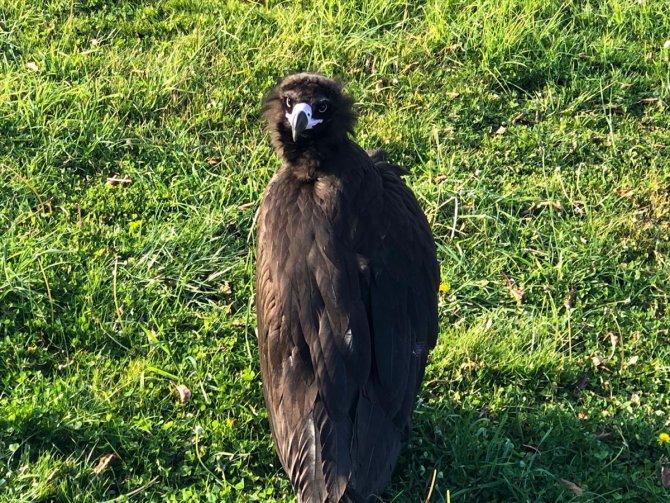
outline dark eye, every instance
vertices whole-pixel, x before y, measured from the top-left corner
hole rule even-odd
[[[287,96],[285,99],[285,103],[288,109],[292,107],[292,102],[291,98]]]
[[[325,102],[320,102],[317,106],[317,111],[320,113],[325,113],[328,108],[328,103],[324,101]]]

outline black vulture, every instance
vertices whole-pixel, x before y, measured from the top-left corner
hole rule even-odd
[[[384,151],[366,152],[350,138],[356,119],[352,98],[343,92],[340,83],[317,74],[300,73],[287,76],[265,99],[264,111],[274,148],[283,164],[267,186],[258,215],[257,261],[257,316],[260,363],[269,422],[278,455],[300,503],[339,503],[376,501],[387,486],[410,426],[410,417],[423,376],[427,355],[436,343],[439,276],[435,245],[428,222],[413,194],[401,178],[402,169],[390,163]]]

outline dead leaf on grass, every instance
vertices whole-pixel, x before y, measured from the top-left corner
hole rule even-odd
[[[177,395],[181,404],[183,405],[189,402],[191,398],[191,392],[189,388],[182,384],[180,384],[175,387],[175,392]]]
[[[504,272],[502,274],[506,282],[509,289],[510,296],[516,301],[518,305],[520,305],[523,297],[524,293],[523,289],[517,288],[514,285]]]
[[[132,184],[134,182],[128,177],[124,177],[115,176],[107,178],[107,184],[113,187],[115,187],[119,186],[124,187]]]
[[[612,332],[609,332],[608,335],[609,335],[612,348],[612,355],[614,355],[618,342],[618,336]]]
[[[638,406],[641,404],[641,399],[639,393],[633,393],[631,396],[631,400],[630,400],[633,405]]]
[[[600,370],[609,370],[606,366],[607,360],[602,358],[598,355],[594,355],[592,358],[592,362],[595,367]]]
[[[574,483],[568,480],[564,479],[560,479],[561,482],[564,487],[571,492],[576,495],[582,495],[583,493],[583,489],[578,486]]]
[[[640,357],[636,355],[631,357],[630,357],[626,363],[626,366],[633,366],[638,362],[639,358]]]
[[[517,124],[524,125],[528,126],[533,124],[539,122],[539,116],[536,112],[535,118],[529,118],[525,112],[521,112],[515,116],[512,120],[512,124]]]
[[[115,454],[111,453],[110,454],[106,454],[101,457],[98,462],[96,466],[93,470],[94,474],[97,475],[101,473],[109,464],[113,460],[116,458]]]

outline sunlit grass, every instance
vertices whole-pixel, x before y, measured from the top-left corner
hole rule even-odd
[[[0,501],[102,501],[127,496],[142,501],[286,501],[292,492],[272,448],[259,380],[254,327],[254,214],[263,189],[277,167],[258,109],[264,93],[288,71],[314,70],[341,77],[359,102],[358,140],[366,149],[381,146],[413,173],[408,180],[429,217],[437,242],[444,287],[440,294],[441,332],[417,406],[414,432],[386,498],[398,502],[423,501],[436,474],[431,501],[665,501],[669,495],[661,482],[661,464],[667,461],[670,298],[670,174],[669,170],[670,5],[663,1],[435,1],[217,2],[210,1],[126,2],[75,1],[70,23],[70,1],[0,2],[0,467]],[[191,390],[190,401],[178,396],[178,384]]]

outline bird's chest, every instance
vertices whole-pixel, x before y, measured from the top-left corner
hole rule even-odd
[[[351,219],[346,200],[337,181],[318,179],[311,183],[275,185],[267,193],[262,208],[259,223],[259,261],[263,266],[274,302],[285,313],[293,313],[285,321],[288,325],[304,327],[312,323],[318,323],[315,319],[327,304],[336,309],[344,309],[342,291],[349,288],[341,278],[349,276],[354,253],[352,249],[350,235]]]
[[[259,239],[267,248],[276,261],[285,261],[291,258],[305,260],[310,249],[319,245],[323,247],[333,239],[343,239],[342,233],[346,228],[348,218],[346,204],[341,189],[341,185],[337,180],[318,179],[308,182],[288,184],[279,184],[267,192],[262,209],[262,219],[259,223],[260,234]]]
[[[266,298],[277,314],[269,330],[267,343],[271,353],[285,365],[295,348],[305,348],[306,341],[315,339],[321,323],[319,319],[327,304],[340,312],[343,299],[341,275],[346,274],[348,259],[348,240],[345,235],[346,223],[342,218],[344,214],[342,206],[344,202],[336,185],[317,180],[312,183],[294,184],[273,184],[266,193],[259,217],[258,252],[258,271],[261,288],[258,293]],[[304,353],[302,360],[310,360]]]

